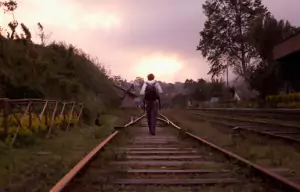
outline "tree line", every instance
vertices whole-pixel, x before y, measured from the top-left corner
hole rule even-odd
[[[300,78],[297,74],[300,68],[291,61],[289,63],[283,62],[275,61],[273,57],[273,47],[285,39],[299,32],[299,28],[292,25],[289,21],[281,20],[277,20],[266,7],[262,4],[261,0],[206,0],[203,6],[204,13],[207,18],[203,29],[200,33],[200,41],[197,48],[208,61],[210,65],[210,69],[208,73],[213,77],[217,77],[224,73],[229,67],[239,77],[243,78],[250,88],[258,91],[261,100],[265,100],[267,95],[278,94],[283,88],[288,86],[292,91],[300,91]]]

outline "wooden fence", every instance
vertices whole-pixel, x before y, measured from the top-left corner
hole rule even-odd
[[[73,102],[52,100],[34,99],[12,99],[0,98],[0,127],[2,138],[11,135],[11,143],[15,143],[14,142],[20,130],[26,129],[33,132],[42,127],[49,137],[54,126],[61,129],[68,130],[70,125],[77,124],[80,119],[82,113],[83,107],[82,103]]]

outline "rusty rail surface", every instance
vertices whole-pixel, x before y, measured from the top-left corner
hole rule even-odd
[[[60,180],[51,188],[50,192],[59,192],[63,190],[75,177],[78,173],[84,169],[97,153],[107,145],[115,136],[119,134],[119,130],[115,130],[114,132],[105,139],[97,146],[91,151],[78,163]],[[131,119],[130,122],[123,126],[123,128],[125,128],[134,124],[141,120],[145,115],[144,113],[143,115],[135,119]]]
[[[20,130],[24,129],[28,129],[33,132],[35,128],[41,127],[45,127],[45,131],[47,132],[47,136],[49,136],[54,126],[63,129],[68,130],[72,124],[77,124],[81,117],[83,109],[83,105],[80,103],[69,101],[46,100],[42,99],[14,99],[0,98],[0,128],[2,128],[1,138],[6,138],[10,133],[11,128],[13,127],[17,129],[12,132],[14,132],[11,141],[11,146],[15,141],[17,136]],[[58,118],[59,122],[55,122]]]
[[[164,115],[160,113],[160,114],[163,118],[158,119],[161,120],[172,126],[177,129],[184,132],[187,135],[201,143],[210,147],[215,150],[220,152],[229,158],[235,160],[240,163],[246,166],[251,168],[262,176],[267,178],[271,180],[277,184],[281,184],[279,185],[286,190],[292,192],[299,192],[300,190],[300,185],[296,183],[295,183],[288,179],[270,170],[258,165],[251,162],[229,151],[210,142],[206,140],[187,131],[183,131],[183,129],[171,121]]]

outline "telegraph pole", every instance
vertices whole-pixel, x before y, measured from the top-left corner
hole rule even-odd
[[[226,76],[227,79],[227,87],[229,87],[228,76],[228,63],[227,61],[226,74],[227,78]]]

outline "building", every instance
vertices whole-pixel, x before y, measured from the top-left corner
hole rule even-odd
[[[115,89],[121,100],[122,100],[121,105],[122,108],[133,108],[137,107],[140,100],[140,98],[139,96],[135,94],[130,91],[131,88],[127,89],[124,88],[119,85],[114,84]]]
[[[275,46],[273,50],[273,56],[275,60],[280,61],[286,61],[297,58],[295,59],[299,60],[300,58],[300,30],[299,32],[292,36],[286,39]]]
[[[273,52],[273,58],[278,62],[280,66],[280,70],[285,81],[285,92],[296,91],[300,91],[300,83],[299,85],[300,79],[299,73],[300,69],[300,30],[299,32],[281,42],[274,47]]]

